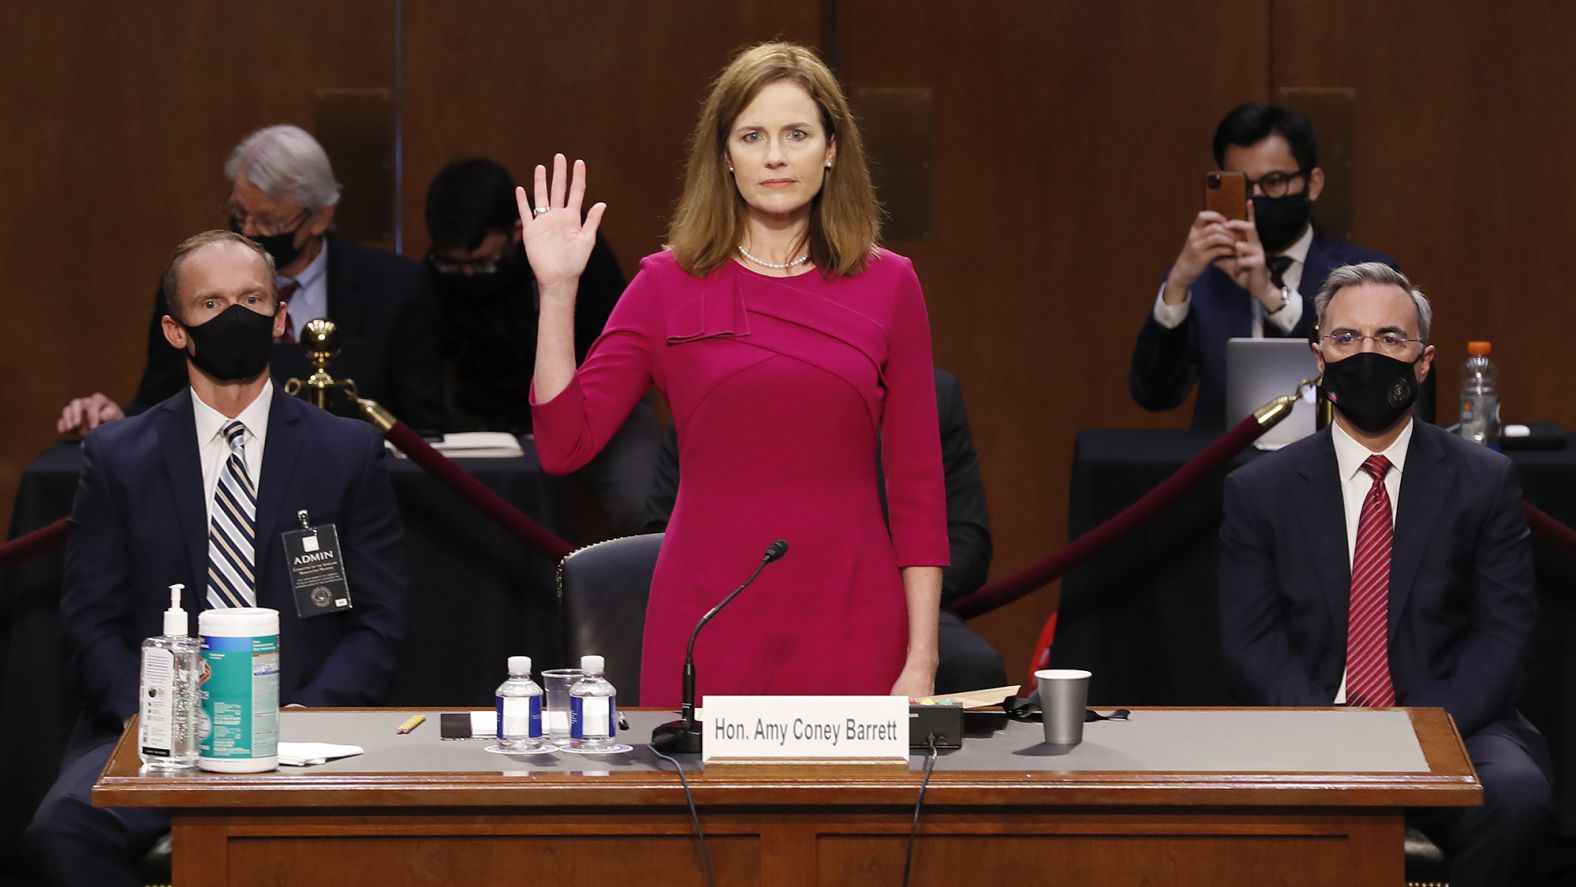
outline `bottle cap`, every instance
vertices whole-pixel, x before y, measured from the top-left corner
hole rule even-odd
[[[170,608],[165,611],[163,619],[163,635],[168,636],[189,636],[190,632],[189,620],[186,613],[181,607],[181,596],[184,585],[177,583],[169,586],[170,590],[171,604]]]
[[[601,675],[604,671],[604,657],[599,655],[587,655],[582,657],[581,662],[581,669],[588,675]]]
[[[527,656],[510,656],[507,661],[507,665],[510,676],[529,676],[531,669],[531,658]]]
[[[1492,345],[1491,341],[1483,340],[1476,340],[1467,342],[1467,351],[1470,356],[1489,356],[1492,352]]]

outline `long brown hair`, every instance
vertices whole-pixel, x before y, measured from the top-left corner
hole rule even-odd
[[[835,138],[837,161],[811,205],[807,248],[812,261],[825,274],[854,275],[863,271],[879,239],[880,211],[869,176],[860,134],[841,87],[825,64],[808,48],[778,41],[754,46],[739,53],[713,82],[692,136],[684,188],[668,232],[667,245],[682,268],[696,276],[705,276],[729,261],[745,230],[746,204],[724,162],[728,136],[735,120],[766,85],[787,80],[803,87],[818,107],[830,144]]]

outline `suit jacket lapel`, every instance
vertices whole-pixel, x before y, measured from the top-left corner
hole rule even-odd
[[[1312,554],[1330,609],[1333,631],[1344,644],[1349,607],[1350,567],[1346,541],[1345,512],[1338,469],[1330,429],[1319,433],[1318,445],[1309,450],[1310,455],[1298,469],[1303,482],[1296,495],[1295,510]]]
[[[1313,236],[1304,264],[1304,268],[1298,288],[1300,294],[1309,298],[1316,297],[1329,275],[1335,269],[1335,263],[1329,251],[1332,244],[1330,236],[1316,225],[1313,228]]]
[[[1401,483],[1396,515],[1389,586],[1389,629],[1391,638],[1395,636],[1399,621],[1414,584],[1422,557],[1442,509],[1442,504],[1451,492],[1456,477],[1445,462],[1445,451],[1436,436],[1445,432],[1415,419],[1414,427]]]
[[[207,505],[204,495],[200,455],[196,437],[196,427],[190,389],[183,388],[180,393],[159,405],[158,434],[183,539],[187,541],[192,583],[206,588],[208,549]]]
[[[279,524],[286,517],[294,520],[294,515],[282,516],[281,510],[288,481],[294,475],[294,466],[302,441],[298,423],[305,406],[295,399],[276,389],[271,405],[259,487],[256,520],[256,572],[260,595],[264,577],[269,571],[269,564],[264,560],[269,554],[274,533],[281,531]]]

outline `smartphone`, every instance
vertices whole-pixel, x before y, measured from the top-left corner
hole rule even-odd
[[[1204,210],[1218,212],[1228,220],[1246,220],[1248,200],[1246,178],[1244,174],[1239,172],[1213,171],[1206,174],[1204,200]]]

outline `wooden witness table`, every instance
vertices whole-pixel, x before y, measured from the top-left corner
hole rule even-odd
[[[1038,724],[1016,724],[938,759],[920,821],[914,885],[1017,883],[1086,885],[1163,884],[1402,885],[1403,808],[1479,805],[1482,792],[1452,721],[1439,709],[1137,709],[1129,720],[1088,723],[1084,743],[1067,756],[1046,756]],[[320,766],[257,774],[140,775],[132,731],[124,735],[93,792],[96,806],[169,807],[174,817],[175,884],[322,883],[369,884],[484,883],[704,884],[699,854],[678,777],[642,743],[666,712],[629,712],[634,752],[608,759],[557,754],[533,757],[487,754],[485,741],[441,741],[435,712],[410,736],[393,735],[410,710],[285,711],[283,738],[361,744],[367,753]],[[908,766],[686,765],[721,885],[900,884],[923,757]]]

